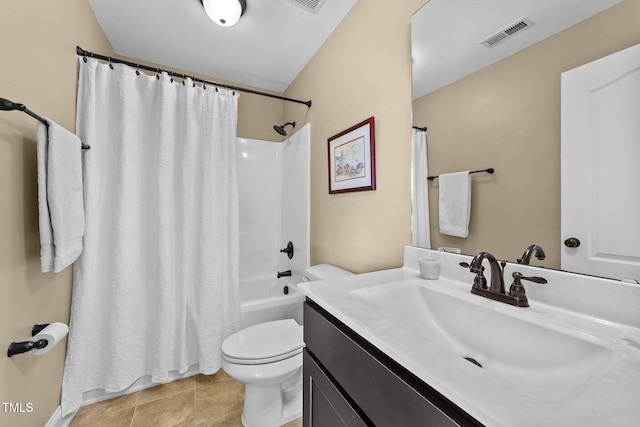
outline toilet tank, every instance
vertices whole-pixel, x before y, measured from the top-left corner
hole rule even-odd
[[[304,281],[315,281],[320,280],[335,279],[348,276],[353,275],[353,273],[333,265],[327,264],[319,264],[308,267],[305,271],[304,274]]]

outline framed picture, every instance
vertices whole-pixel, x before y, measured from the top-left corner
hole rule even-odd
[[[375,167],[375,140],[374,117],[371,117],[328,139],[329,189],[330,194],[346,192],[376,190]]]

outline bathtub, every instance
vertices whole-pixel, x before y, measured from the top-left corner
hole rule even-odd
[[[303,282],[303,276],[295,275],[290,277],[274,278],[240,281],[240,298],[241,304],[240,327],[245,328],[252,325],[269,321],[293,318],[301,326],[303,322],[303,306],[304,296],[297,291],[297,283]]]

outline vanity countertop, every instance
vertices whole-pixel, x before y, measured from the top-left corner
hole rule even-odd
[[[527,308],[514,307],[469,294],[473,276],[456,265],[461,261],[469,262],[470,256],[440,253],[442,268],[441,278],[436,280],[421,280],[418,268],[418,258],[430,254],[428,250],[406,246],[404,267],[329,280],[298,284],[300,291],[377,348],[486,426],[514,427],[519,426],[630,426],[640,424],[640,302],[640,286],[552,270],[506,265],[505,284],[509,285],[508,275],[514,269],[527,274],[544,276],[550,283],[542,290],[534,290],[536,284],[525,284],[531,305]],[[463,297],[475,305],[503,314],[506,321],[520,313],[527,318],[556,324],[604,343],[612,355],[599,369],[575,380],[552,387],[521,387],[467,361],[462,356],[430,342],[421,328],[407,327],[407,317],[398,318],[384,308],[385,302],[373,308],[367,299],[357,298],[356,294],[369,294],[368,289],[380,285],[399,286],[403,283],[410,283],[433,289],[445,287],[444,293],[464,293]],[[583,289],[584,298],[575,298],[564,307],[558,304],[576,283]],[[461,309],[456,315],[471,323],[475,320]],[[608,304],[616,305],[611,311],[600,307]],[[550,346],[542,352],[553,352],[559,350]]]

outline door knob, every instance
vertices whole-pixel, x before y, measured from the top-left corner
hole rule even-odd
[[[564,245],[567,247],[571,248],[575,248],[579,247],[581,243],[580,240],[574,237],[570,237],[564,241]]]

